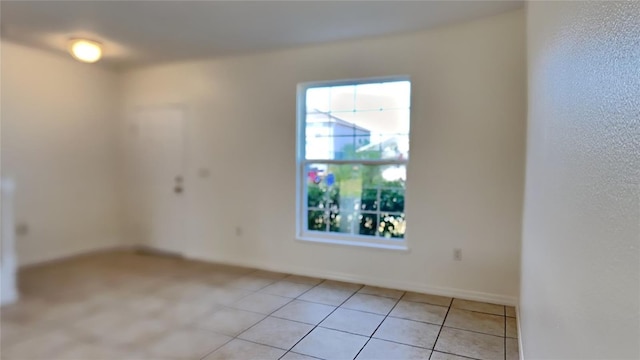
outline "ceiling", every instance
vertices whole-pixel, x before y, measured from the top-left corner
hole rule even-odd
[[[225,56],[335,41],[410,32],[499,13],[523,7],[523,1],[373,1],[365,2],[343,1],[90,1],[5,1],[0,2],[1,36],[8,40],[54,51],[65,52],[69,37],[86,37],[103,42],[105,49],[104,63],[117,67],[125,67],[206,57]]]

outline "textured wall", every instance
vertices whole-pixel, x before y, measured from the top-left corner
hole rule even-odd
[[[640,246],[640,2],[532,2],[528,3],[529,97],[529,122],[522,261],[521,302],[520,310],[524,353],[526,359],[640,358]]]

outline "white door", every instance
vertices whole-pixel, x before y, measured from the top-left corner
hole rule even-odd
[[[129,202],[132,206],[133,214],[137,235],[144,245],[163,252],[182,254],[186,248],[185,239],[185,221],[183,208],[185,204],[184,157],[184,113],[180,107],[164,107],[138,111],[132,116],[129,126],[131,156],[132,185]]]

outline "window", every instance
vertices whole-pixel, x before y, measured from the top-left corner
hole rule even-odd
[[[306,84],[300,85],[298,91],[298,235],[300,239],[306,240],[399,248],[405,248],[404,240],[406,227],[405,210],[406,168],[409,158],[410,82],[407,78],[395,78]]]

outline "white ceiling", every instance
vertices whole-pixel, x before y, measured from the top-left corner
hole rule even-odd
[[[4,1],[0,3],[1,37],[17,42],[46,49],[66,51],[68,37],[84,36],[103,42],[105,46],[105,63],[119,67],[123,67],[197,58],[230,55],[327,42],[415,31],[499,13],[523,7],[523,1],[385,1],[381,2],[299,1],[139,1]]]

